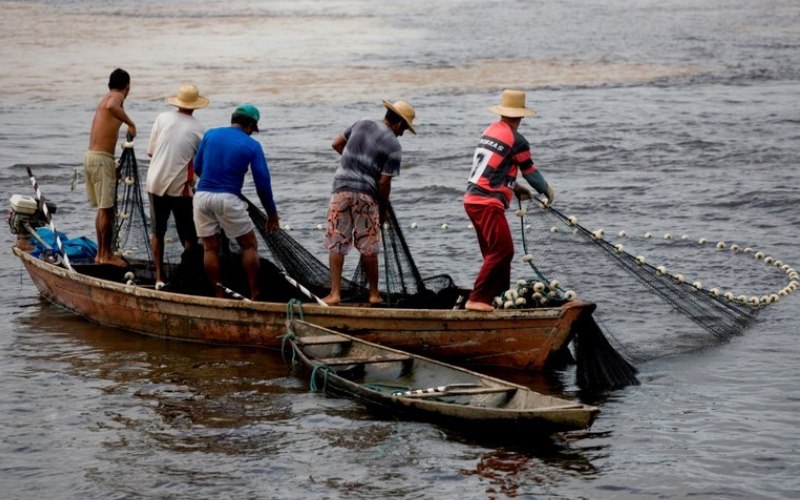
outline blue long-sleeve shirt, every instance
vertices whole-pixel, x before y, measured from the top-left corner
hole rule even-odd
[[[275,215],[277,211],[272,192],[270,173],[263,150],[259,142],[249,136],[240,128],[232,126],[212,129],[206,132],[198,147],[194,162],[194,168],[199,178],[196,191],[231,193],[241,197],[245,174],[251,169],[258,196],[264,208],[270,216]]]

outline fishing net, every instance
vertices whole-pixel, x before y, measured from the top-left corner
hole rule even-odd
[[[123,257],[129,259],[152,260],[152,255],[148,230],[149,222],[144,207],[143,193],[140,174],[133,147],[133,143],[129,139],[123,146],[123,151],[119,160],[119,167],[120,171],[117,184],[117,195],[115,209],[115,217],[112,244],[112,250]]]
[[[796,272],[789,265],[748,247],[733,243],[714,242],[666,233],[658,238],[647,232],[641,236],[629,235],[623,230],[613,233],[600,229],[590,230],[555,208],[542,209],[538,202],[533,202],[518,212],[525,256],[535,274],[544,281],[551,277],[558,278],[560,290],[575,290],[578,296],[599,305],[595,316],[608,338],[632,360],[642,361],[718,343],[740,333],[754,321],[763,307],[776,302],[796,288]]]
[[[401,307],[452,308],[463,293],[448,274],[423,278],[415,264],[393,209],[388,205],[388,219],[382,228],[383,251],[381,257],[383,264],[380,276],[379,286],[385,299],[385,306]],[[272,232],[266,230],[267,216],[252,203],[248,201],[249,213],[262,239],[266,244],[270,259],[277,267],[318,296],[325,296],[330,288],[330,269],[283,230]],[[351,279],[343,279],[341,287],[342,302],[367,302],[368,290],[365,272],[360,262]]]

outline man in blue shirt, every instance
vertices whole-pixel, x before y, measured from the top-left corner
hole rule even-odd
[[[206,132],[197,149],[194,167],[199,179],[194,200],[193,216],[198,235],[203,241],[205,271],[219,298],[224,296],[223,290],[217,286],[220,276],[219,250],[222,230],[228,238],[235,238],[242,250],[242,265],[248,277],[250,295],[254,300],[259,294],[257,279],[259,263],[254,227],[247,210],[247,205],[241,197],[245,174],[250,167],[258,196],[268,215],[267,231],[276,231],[279,226],[279,220],[272,193],[269,169],[260,143],[251,137],[252,133],[259,131],[258,124],[260,113],[256,107],[246,104],[236,108],[231,117],[231,126],[212,129]]]

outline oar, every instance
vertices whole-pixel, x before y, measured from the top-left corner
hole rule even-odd
[[[288,275],[285,271],[279,271],[284,278],[288,282],[296,288],[307,297],[315,301],[319,305],[325,307],[329,307],[327,303],[326,303],[321,299],[301,284]]]
[[[240,300],[247,302],[251,302],[252,300],[240,294],[234,290],[229,288],[225,286],[221,283],[217,281],[216,286],[220,288],[227,294],[235,299]]]
[[[73,271],[73,269],[69,261],[69,259],[63,247],[63,244],[54,224],[53,218],[47,207],[46,201],[32,172],[31,167],[26,167],[29,176],[36,195],[39,206],[43,213],[54,235],[58,251],[63,258],[64,265],[68,270]]]

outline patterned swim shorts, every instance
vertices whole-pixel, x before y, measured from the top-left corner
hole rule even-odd
[[[330,251],[345,255],[349,252],[353,245],[362,255],[371,256],[379,253],[380,243],[380,237],[379,206],[376,200],[367,194],[355,192],[339,192],[332,195],[330,201],[327,222],[327,229],[325,237],[325,247]]]

